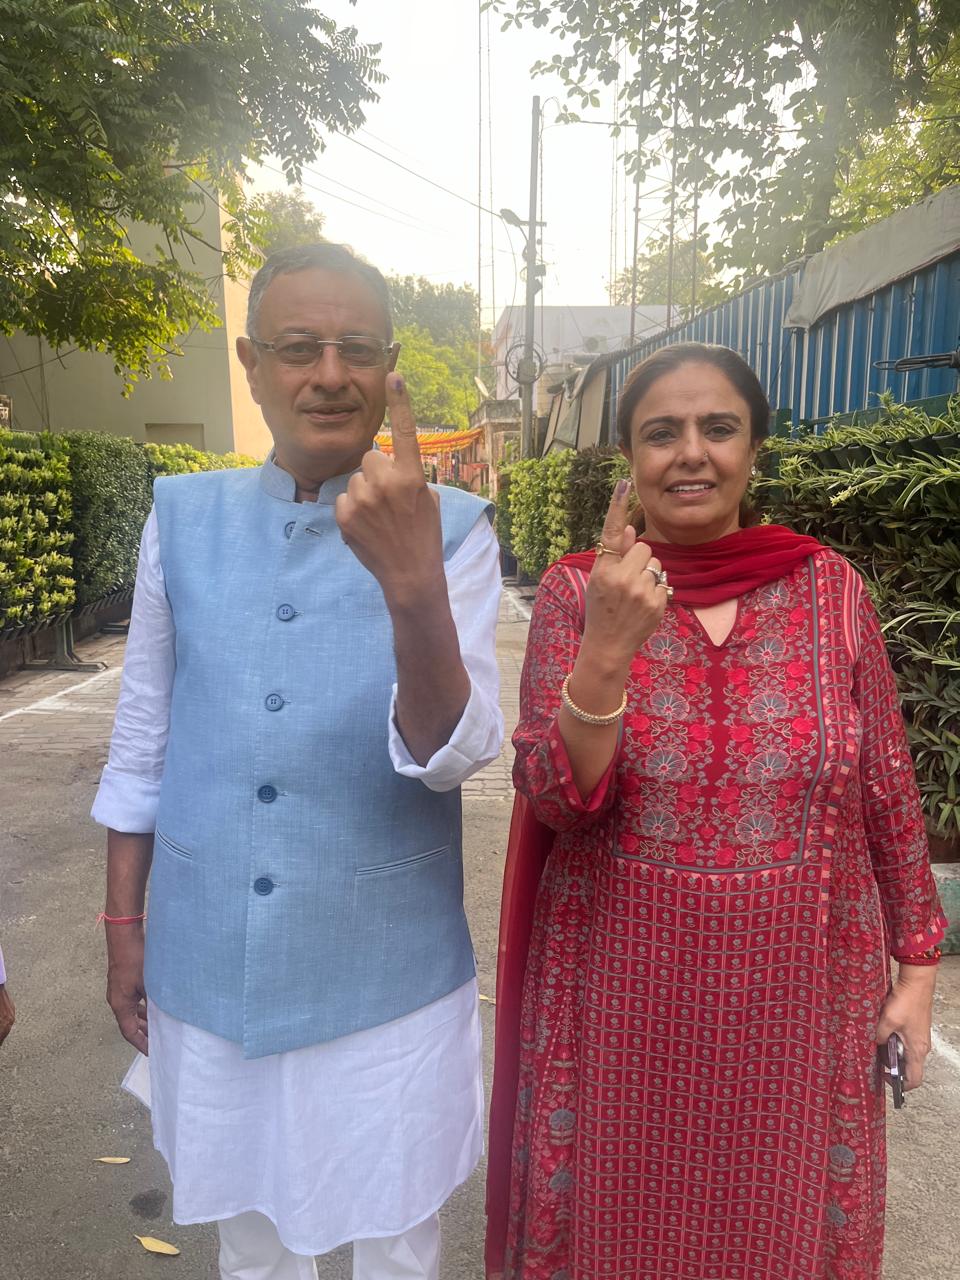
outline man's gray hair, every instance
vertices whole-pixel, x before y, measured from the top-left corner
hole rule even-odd
[[[263,337],[258,333],[257,322],[260,303],[269,284],[278,276],[314,269],[357,276],[373,290],[383,307],[387,330],[386,337],[388,342],[393,342],[393,325],[389,290],[385,279],[379,270],[359,257],[346,245],[322,242],[282,249],[271,255],[256,272],[251,283],[248,301],[246,329],[250,338]]]

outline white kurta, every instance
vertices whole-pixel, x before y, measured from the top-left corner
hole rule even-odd
[[[483,1095],[476,981],[394,1022],[322,1044],[256,1059],[244,1059],[239,1045],[171,1017],[151,1003],[149,1010],[150,1057],[136,1060],[124,1084],[152,1107],[154,1143],[167,1161],[174,1187],[173,1216],[178,1224],[222,1219],[255,1209],[271,1218],[286,1248],[307,1255],[324,1253],[349,1240],[400,1234],[434,1212],[475,1167],[482,1149]],[[175,629],[164,585],[155,515],[151,513],[144,531],[121,689],[109,758],[93,808],[94,819],[118,831],[153,830],[165,754],[174,668]],[[500,587],[498,547],[486,517],[482,517],[446,566],[450,603],[471,688],[468,704],[449,742],[422,768],[409,755],[395,725],[392,706],[384,728],[395,769],[435,790],[451,790],[498,755],[503,729],[495,654],[495,633]]]

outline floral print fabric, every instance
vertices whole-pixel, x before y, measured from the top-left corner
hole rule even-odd
[[[858,578],[842,557],[823,551],[788,576],[742,596],[732,633],[715,646],[691,611],[673,607],[633,662],[620,751],[591,797],[580,799],[556,723],[561,682],[574,664],[582,631],[584,577],[561,564],[545,575],[535,607],[522,684],[515,781],[543,822],[559,833],[540,884],[525,989],[505,1280],[880,1280],[885,1177],[882,1080],[876,1068],[875,1025],[888,985],[888,951],[909,953],[940,939],[944,922],[929,869],[924,826],[892,676],[875,616]]]

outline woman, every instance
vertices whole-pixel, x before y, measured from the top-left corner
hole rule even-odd
[[[6,978],[2,951],[0,951],[0,1046],[3,1043],[13,1026],[15,1019],[15,1008],[6,985]]]
[[[776,525],[746,528],[744,497],[771,411],[749,366],[728,349],[686,343],[658,351],[634,370],[620,398],[618,428],[642,514],[630,523],[627,481],[618,484],[596,552],[566,557],[545,574],[534,609],[523,676],[514,778],[518,791],[501,926],[496,1069],[490,1139],[488,1274],[521,1280],[879,1280],[881,1263],[885,1172],[883,1078],[877,1049],[896,1031],[906,1047],[907,1089],[919,1086],[929,1045],[933,982],[945,922],[930,873],[924,825],[891,670],[873,609],[859,577],[842,556]],[[887,957],[900,961],[892,988]]]

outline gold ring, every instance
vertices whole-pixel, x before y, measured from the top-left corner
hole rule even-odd
[[[606,547],[601,538],[595,545],[595,552],[597,556],[601,556],[603,554],[612,554],[622,558],[622,554],[610,548]]]
[[[664,584],[667,595],[667,602],[670,603],[674,596],[674,589]]]

